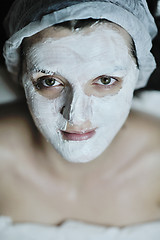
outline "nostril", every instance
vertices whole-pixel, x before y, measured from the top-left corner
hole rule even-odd
[[[65,106],[63,106],[60,112],[62,114],[63,114]]]

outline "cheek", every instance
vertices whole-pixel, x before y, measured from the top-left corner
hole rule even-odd
[[[60,112],[61,107],[62,109],[62,103],[61,99],[51,100],[49,100],[43,97],[38,94],[36,94],[33,99],[31,104],[30,105],[30,106],[32,113],[36,119],[42,122],[48,122],[48,123],[52,121],[52,123],[56,123],[54,122],[58,119]]]
[[[50,100],[44,97],[37,92],[34,87],[31,81],[25,76],[23,79],[23,83],[27,101],[29,108],[30,111],[33,118],[36,123],[36,124],[43,125],[53,125],[60,120],[61,115],[60,112],[65,100],[65,98],[64,96],[54,99]]]
[[[125,84],[124,85],[116,95],[108,96],[101,98],[97,98],[92,96],[92,111],[93,113],[92,124],[98,126],[104,127],[109,129],[111,127],[117,126],[121,126],[123,124],[127,117],[129,113],[131,106],[133,95],[133,87],[129,89]]]
[[[36,96],[33,100],[32,105],[31,103],[30,108],[31,114],[37,127],[38,127],[41,133],[50,141],[52,141],[52,139],[58,131],[59,130],[65,129],[67,124],[65,120],[62,116],[60,112],[61,109],[63,104],[62,103],[62,99],[50,100],[46,99],[40,95],[36,95]]]

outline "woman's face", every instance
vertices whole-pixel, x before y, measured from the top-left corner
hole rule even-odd
[[[135,87],[139,72],[137,68],[134,60],[130,53],[130,36],[122,29],[114,24],[103,23],[78,31],[73,32],[63,28],[49,28],[41,32],[26,40],[26,54],[24,63],[23,78],[23,83],[29,108],[36,124],[39,129],[44,136],[67,161],[74,162],[87,162],[96,158],[106,149],[122,126],[128,116]]]

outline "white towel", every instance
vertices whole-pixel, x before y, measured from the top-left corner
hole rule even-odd
[[[160,221],[131,226],[122,228],[114,227],[106,227],[88,224],[82,222],[74,221],[67,221],[60,226],[49,226],[38,224],[29,223],[17,224],[13,224],[11,219],[7,217],[0,217],[0,240],[160,240]]]

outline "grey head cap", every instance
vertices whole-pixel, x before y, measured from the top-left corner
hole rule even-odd
[[[145,86],[151,74],[156,67],[156,64],[153,56],[150,51],[152,47],[152,41],[157,33],[157,28],[154,20],[147,6],[146,0],[16,0],[11,7],[5,21],[4,25],[9,38],[5,43],[4,48],[4,55],[6,64],[8,71],[12,73],[14,79],[18,79],[20,56],[20,47],[24,38],[29,37],[37,33],[46,28],[65,21],[83,19],[91,18],[96,19],[105,19],[119,25],[129,33],[135,44],[140,71],[136,89],[141,88]]]

